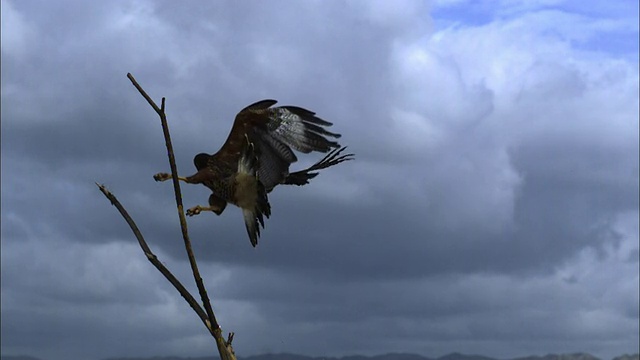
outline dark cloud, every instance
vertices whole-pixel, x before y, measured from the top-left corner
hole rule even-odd
[[[636,33],[626,18],[606,24],[617,11],[615,6],[577,15],[569,3],[550,10],[503,3],[500,8],[463,12],[453,4],[412,2],[193,2],[176,5],[169,1],[102,4],[72,1],[61,4],[2,1],[2,354],[26,353],[48,359],[167,355],[200,356],[211,353],[211,343],[195,315],[143,256],[127,225],[94,185],[104,182],[126,207],[159,257],[192,289],[170,184],[153,182],[152,174],[169,170],[158,117],[124,76],[130,71],[157,102],[164,95],[180,174],[193,173],[192,156],[199,152],[215,152],[226,137],[237,110],[262,97],[310,108],[333,125],[357,160],[325,171],[304,188],[280,186],[270,196],[273,212],[256,250],[249,245],[239,209],[230,206],[221,217],[206,213],[188,220],[193,244],[222,325],[235,333],[239,355],[284,351],[316,355],[371,354],[406,350],[431,356],[457,351],[503,357],[586,350],[604,358],[637,349],[638,315],[638,75],[633,56],[589,46],[596,37]],[[206,203],[209,191],[202,186],[182,188],[185,207]],[[301,156],[297,170],[320,157]],[[458,15],[465,22],[446,27]]]

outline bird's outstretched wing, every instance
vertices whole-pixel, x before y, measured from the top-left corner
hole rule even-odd
[[[268,134],[273,137],[286,144],[303,153],[308,153],[312,151],[317,151],[325,153],[340,146],[337,142],[327,139],[327,137],[338,138],[342,135],[327,131],[324,127],[331,127],[333,124],[317,117],[315,113],[300,107],[292,106],[283,106],[269,109]]]
[[[267,192],[271,191],[275,186],[283,182],[289,174],[289,167],[291,163],[296,162],[297,158],[292,149],[305,153],[316,151],[325,153],[339,147],[338,143],[328,138],[339,138],[340,134],[330,132],[325,129],[333,124],[316,116],[314,112],[295,106],[271,107],[278,102],[274,100],[261,100],[246,107],[237,114],[231,131],[226,141],[214,158],[214,162],[236,163],[243,152],[245,144],[244,138],[245,134],[254,145],[259,160],[257,173]]]
[[[325,129],[333,124],[316,116],[314,112],[295,106],[284,106],[263,110],[268,112],[269,118],[266,131],[262,129],[257,129],[255,142],[259,144],[260,154],[259,174],[267,191],[271,191],[276,185],[284,183],[289,174],[289,167],[291,163],[296,162],[297,158],[292,149],[305,153],[314,151],[326,153],[340,146],[335,140],[329,140],[339,138],[340,134],[330,132]]]
[[[268,115],[264,111],[277,102],[277,100],[268,100],[262,100],[247,106],[237,114],[230,132],[225,142],[218,152],[213,155],[212,162],[235,164],[237,163],[247,144],[244,136],[248,136],[251,142],[254,142],[254,134],[257,129],[267,129],[267,125],[269,121]],[[259,152],[259,148],[260,144],[253,144],[257,147],[256,151]]]
[[[260,160],[259,173],[266,188],[269,192],[277,185],[284,182],[289,173],[289,166],[298,160],[292,148],[303,153],[309,153],[313,151],[325,153],[340,146],[337,142],[329,139],[332,138],[337,139],[341,135],[325,130],[333,124],[316,116],[314,112],[295,106],[285,106],[281,107],[266,109],[269,115],[266,131],[259,129],[256,133],[256,143],[260,144]]]

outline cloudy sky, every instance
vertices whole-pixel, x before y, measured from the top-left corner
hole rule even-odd
[[[325,171],[307,187],[278,187],[270,196],[273,212],[257,248],[250,247],[238,208],[229,207],[221,217],[208,213],[188,220],[203,276],[224,331],[236,331],[235,348],[240,357],[267,352],[336,355],[410,352],[435,357],[455,351],[504,358],[536,354],[584,351],[605,358],[639,349],[638,1],[413,1],[197,1],[177,4],[171,1],[2,1],[1,324],[1,354],[27,354],[49,360],[91,360],[119,356],[205,356],[216,352],[209,336],[191,309],[144,257],[125,222],[93,184],[105,183],[129,210],[157,255],[193,290],[170,184],[153,182],[152,174],[169,169],[158,117],[125,77],[130,71],[157,102],[164,95],[180,173],[191,175],[193,154],[218,150],[238,109],[265,97],[309,108],[331,122],[358,159]],[[202,186],[183,186],[185,206],[207,203],[208,191]],[[296,170],[320,158],[316,155],[301,156]]]

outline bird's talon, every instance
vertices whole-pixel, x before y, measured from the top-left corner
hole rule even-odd
[[[165,181],[171,179],[171,175],[167,173],[158,173],[153,176],[154,180],[158,182],[163,181]]]
[[[199,206],[195,206],[195,207],[188,209],[187,208],[186,215],[188,216],[192,216],[200,214],[200,213],[202,210],[203,209]]]

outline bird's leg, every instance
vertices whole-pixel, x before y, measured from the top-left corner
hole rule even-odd
[[[172,178],[171,174],[165,173],[158,173],[153,176],[153,177],[155,181],[160,182],[169,180]],[[178,180],[183,181],[188,183],[187,178],[178,176]]]
[[[200,214],[203,211],[209,211],[216,212],[218,209],[214,207],[210,206],[207,207],[198,205],[186,210],[186,215],[188,216],[192,216]]]
[[[187,210],[186,213],[188,216],[192,216],[200,214],[200,212],[205,211],[211,211],[220,216],[226,207],[227,203],[226,201],[218,197],[214,194],[211,194],[209,198],[209,206],[207,207],[202,206],[198,205]]]

